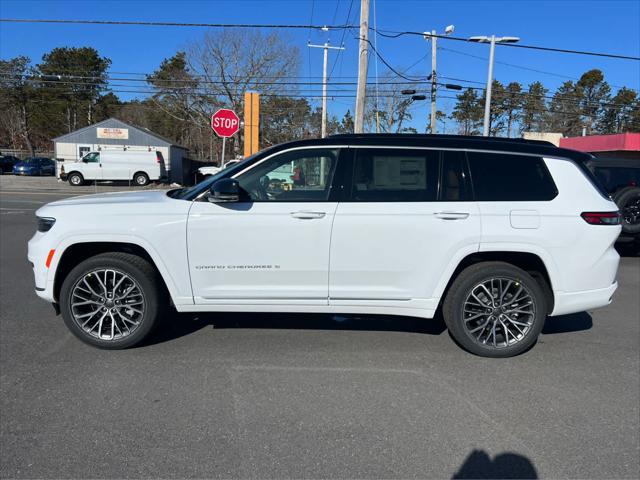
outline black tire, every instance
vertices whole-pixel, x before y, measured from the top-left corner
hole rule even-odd
[[[69,174],[67,178],[68,182],[71,186],[81,186],[85,184],[84,179],[82,175],[77,172],[73,172]]]
[[[626,234],[636,234],[640,233],[640,187],[630,187],[622,190],[616,197],[616,203],[622,215],[622,232]]]
[[[471,353],[485,357],[509,357],[517,355],[529,349],[536,341],[543,327],[548,311],[547,300],[541,287],[531,275],[519,268],[505,262],[483,262],[469,267],[462,271],[454,281],[447,294],[443,306],[443,316],[450,333],[457,343]],[[470,331],[475,324],[471,324],[464,320],[465,310],[465,303],[473,291],[482,283],[494,278],[498,278],[514,282],[511,288],[522,288],[531,298],[534,311],[525,322],[530,324],[519,339],[514,336],[512,345],[507,339],[504,346],[495,346],[479,341]],[[494,342],[498,333],[504,341],[505,332],[498,326],[493,335]],[[507,308],[506,301],[496,309]],[[480,316],[478,323],[483,322],[484,318]],[[501,315],[499,311],[491,315]],[[487,330],[483,329],[480,336]],[[466,312],[471,317],[473,313]],[[516,325],[510,324],[511,329]],[[522,321],[518,314],[518,320]],[[484,342],[488,342],[489,336]],[[491,307],[487,305],[487,310]],[[511,330],[512,335],[515,330]]]
[[[635,188],[636,187],[629,186],[625,186],[627,187],[623,187],[611,194],[611,199],[617,204],[618,204],[618,200],[617,202],[618,197],[628,190]]]
[[[134,175],[133,180],[134,184],[138,186],[145,186],[149,184],[149,177],[143,172],[138,172]]]
[[[161,313],[166,310],[167,296],[162,284],[162,280],[155,269],[144,259],[138,256],[126,253],[114,252],[94,256],[82,262],[72,269],[63,282],[60,293],[60,308],[65,323],[74,335],[84,342],[102,349],[125,349],[136,345],[143,341],[154,329],[159,324]],[[143,313],[140,318],[139,323],[131,333],[113,340],[97,338],[83,329],[74,316],[71,305],[72,295],[74,288],[90,273],[101,269],[106,269],[125,274],[135,281],[142,294]],[[102,338],[102,332],[98,335]]]

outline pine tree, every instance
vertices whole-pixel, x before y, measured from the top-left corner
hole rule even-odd
[[[482,118],[482,107],[481,100],[474,89],[469,88],[462,93],[456,96],[457,101],[452,113],[451,118],[457,121],[459,125],[459,130],[462,135],[475,135],[479,133],[478,129],[481,124]]]
[[[523,100],[521,122],[521,132],[542,132],[545,128],[545,119],[547,115],[547,107],[545,97],[548,91],[541,82],[537,81],[530,84],[527,92],[524,96]]]
[[[609,101],[610,95],[610,87],[604,79],[603,72],[597,69],[593,69],[584,73],[576,84],[579,94],[580,92],[579,103],[583,120],[583,124],[586,128],[588,135],[595,132],[598,121],[602,114],[605,107],[603,104]]]
[[[616,94],[604,107],[602,115],[598,123],[598,132],[604,134],[622,133],[633,128],[633,120],[634,108],[638,109],[638,102],[637,93],[633,90],[623,87]]]

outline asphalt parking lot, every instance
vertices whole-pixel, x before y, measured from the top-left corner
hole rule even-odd
[[[171,324],[145,346],[127,351],[101,351],[82,344],[71,335],[51,307],[34,295],[32,274],[26,259],[26,243],[35,230],[34,212],[41,204],[84,191],[56,184],[55,179],[0,179],[0,478],[214,478],[640,478],[640,258],[623,257],[619,274],[620,287],[612,305],[602,310],[549,319],[537,346],[519,357],[501,360],[479,358],[464,352],[451,341],[441,320],[385,317],[338,318],[322,315],[231,314],[173,315]],[[101,186],[105,189],[123,189],[127,187]]]

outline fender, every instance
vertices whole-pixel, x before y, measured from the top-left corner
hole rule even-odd
[[[434,298],[439,299],[441,298],[450,282],[454,273],[466,258],[475,253],[494,252],[504,252],[523,253],[535,255],[541,260],[547,271],[551,285],[551,289],[554,296],[560,291],[560,277],[558,274],[558,269],[550,254],[544,249],[531,244],[503,243],[480,243],[477,248],[468,247],[460,250],[451,260],[443,273],[434,293]]]
[[[188,285],[188,292],[184,290],[180,291],[178,284],[163,260],[155,248],[144,238],[136,235],[126,234],[82,234],[80,235],[69,235],[62,238],[55,247],[56,253],[49,268],[47,278],[47,291],[53,292],[56,271],[60,260],[67,249],[73,245],[81,243],[94,243],[103,242],[126,243],[133,244],[143,249],[147,252],[154,263],[167,287],[172,300],[175,305],[191,305],[194,303],[190,285]]]
[[[502,251],[518,253],[528,253],[533,254],[539,257],[546,269],[549,277],[550,284],[551,289],[554,294],[563,291],[561,280],[557,264],[547,250],[537,245],[525,243],[503,243],[494,242],[490,243],[481,243],[479,252],[485,252]]]

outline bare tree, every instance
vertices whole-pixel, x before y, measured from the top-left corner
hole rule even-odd
[[[412,102],[411,96],[402,94],[402,90],[414,90],[418,87],[412,82],[402,83],[398,81],[399,77],[391,72],[388,72],[379,79],[381,93],[376,97],[376,91],[372,88],[367,86],[367,94],[365,110],[365,129],[371,132],[375,132],[378,124],[380,133],[400,133],[404,131],[403,126],[413,118],[410,109]]]
[[[300,50],[290,42],[276,30],[264,33],[260,30],[223,29],[206,32],[202,40],[190,43],[186,51],[186,58],[190,71],[197,77],[199,84],[197,93],[198,99],[193,105],[203,117],[208,118],[214,110],[223,106],[242,113],[244,93],[253,89],[264,95],[285,94],[295,93],[295,89],[281,83],[288,78],[295,77],[299,73],[300,61]],[[234,150],[236,154],[240,152],[240,143],[236,137],[234,144]]]

